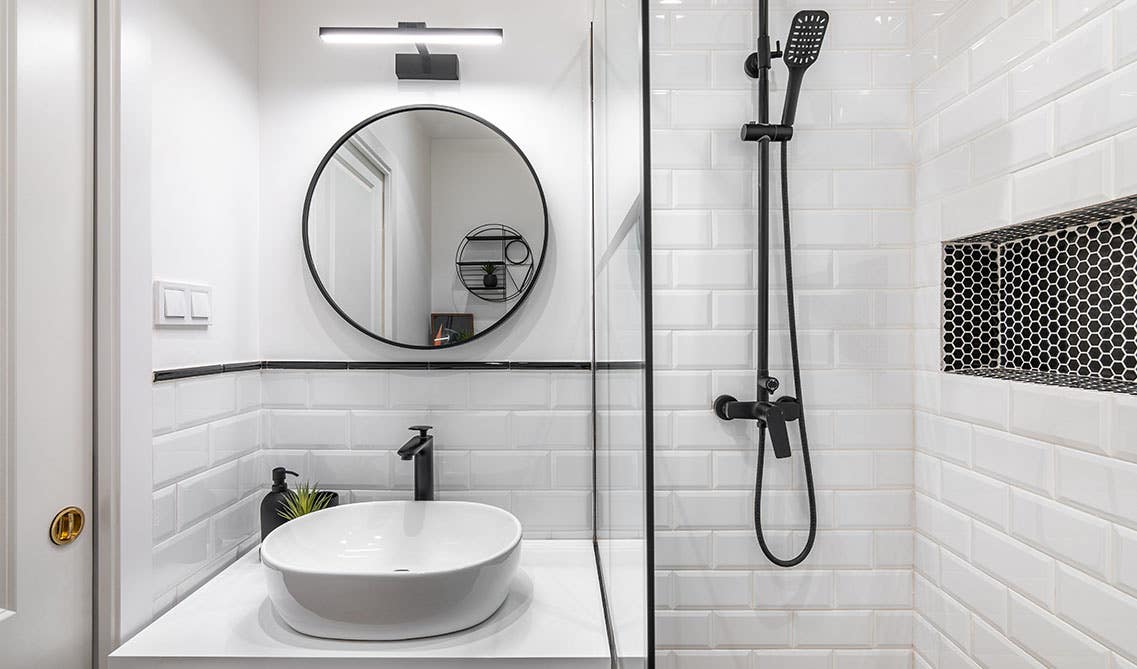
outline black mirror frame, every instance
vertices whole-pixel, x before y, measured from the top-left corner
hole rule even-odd
[[[462,109],[440,105],[421,104],[396,107],[374,115],[357,124],[338,139],[320,162],[310,182],[305,199],[302,223],[302,241],[305,258],[311,275],[318,289],[337,314],[356,329],[373,339],[400,348],[418,350],[446,350],[466,344],[488,335],[510,319],[530,295],[540,276],[545,260],[549,237],[549,217],[548,204],[542,184],[530,160],[514,140],[499,128],[485,119]],[[528,288],[508,311],[491,326],[463,341],[445,346],[417,345],[399,342],[384,337],[359,324],[342,309],[330,294],[316,270],[309,241],[309,212],[316,187],[327,165],[338,151],[358,132],[369,125],[386,117],[405,112],[422,110],[447,112],[468,118],[484,125],[506,141],[517,153],[528,168],[536,186],[540,198],[544,220],[544,233],[539,257]]]

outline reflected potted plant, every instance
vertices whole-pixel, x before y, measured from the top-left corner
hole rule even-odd
[[[496,288],[498,284],[498,278],[496,274],[497,268],[497,264],[492,263],[482,264],[481,268],[484,272],[483,281],[484,288]]]

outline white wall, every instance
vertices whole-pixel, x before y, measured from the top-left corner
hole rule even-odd
[[[820,530],[812,557],[793,571],[772,567],[759,552],[751,524],[757,432],[752,422],[723,423],[708,410],[718,393],[754,398],[755,275],[766,268],[755,266],[756,145],[738,141],[739,125],[756,117],[752,81],[743,74],[743,59],[752,48],[753,2],[731,3],[731,8],[658,5],[653,12],[652,43],[656,362],[657,628],[663,668],[752,667],[910,667],[912,616],[912,243],[911,117],[908,46],[911,17],[906,3],[853,1],[809,3],[828,7],[833,19],[821,58],[806,76],[791,157],[791,198],[805,402],[814,460]],[[778,555],[794,555],[802,546],[808,524],[800,454],[782,463],[767,457],[765,504],[767,536]],[[784,299],[773,300],[773,367],[790,393]],[[772,2],[772,37],[784,40],[795,1]],[[777,243],[771,269],[776,292],[785,283]],[[785,66],[775,61],[775,82],[784,83]],[[771,105],[780,118],[780,94]]]
[[[917,227],[916,522],[915,644],[918,667],[1090,667],[1131,669],[1137,661],[1137,507],[1131,495],[1137,487],[1137,402],[1128,396],[940,374],[941,241],[1137,192],[1133,150],[1137,143],[1137,39],[1137,2],[1046,0],[917,1],[915,7]]]
[[[262,129],[261,252],[262,356],[272,359],[422,359],[426,353],[400,350],[372,341],[338,318],[316,290],[303,259],[300,230],[303,200],[311,175],[328,147],[351,126],[370,115],[389,108],[414,103],[433,103],[461,107],[489,120],[511,136],[530,157],[545,188],[550,207],[550,249],[542,275],[529,298],[507,328],[458,349],[428,354],[440,359],[585,360],[590,356],[588,302],[589,196],[588,3],[526,3],[509,0],[473,3],[439,1],[385,3],[382,8],[363,0],[339,0],[316,3],[297,0],[262,2],[260,45]],[[397,82],[393,70],[394,47],[357,47],[323,44],[317,37],[318,26],[392,24],[400,20],[426,20],[428,24],[503,27],[506,41],[499,47],[461,48],[462,81],[454,83]]]
[[[423,359],[428,354],[400,351],[369,339],[343,322],[319,295],[305,265],[300,236],[302,205],[311,175],[329,146],[357,121],[394,106],[430,102],[461,107],[490,120],[515,139],[533,162],[549,198],[552,228],[546,266],[531,298],[509,326],[489,339],[441,354],[447,359],[582,360],[589,359],[588,14],[586,2],[540,7],[500,0],[471,7],[437,0],[389,6],[378,17],[372,2],[160,0],[131,14],[132,36],[145,36],[150,49],[125,52],[123,71],[153,87],[143,106],[124,99],[124,118],[153,120],[132,130],[126,150],[148,156],[153,277],[213,285],[215,325],[203,330],[153,330],[154,369],[263,359]],[[257,539],[256,507],[268,470],[280,457],[354,498],[405,497],[410,478],[392,465],[344,479],[353,464],[387,460],[408,426],[425,416],[437,423],[443,474],[439,490],[515,509],[530,536],[587,536],[590,526],[587,373],[396,374],[266,374],[264,405],[259,372],[152,385],[152,440],[145,453],[123,453],[124,461],[153,462],[153,477],[124,495],[123,505],[152,520],[153,536],[130,542],[123,564],[143,563],[152,568],[124,575],[124,589],[136,594],[122,611],[127,633],[187,595]],[[391,23],[422,19],[437,25],[501,26],[507,35],[504,47],[462,51],[463,81],[450,84],[397,83],[393,73],[393,50],[324,45],[316,36],[319,25]],[[400,202],[426,212],[425,193],[398,192]],[[382,432],[363,445],[353,436],[367,419]],[[371,382],[382,393],[377,399],[360,387]],[[135,174],[126,185],[140,188],[144,180]]]
[[[541,243],[545,235],[542,203],[530,172],[521,157],[499,137],[484,139],[458,139],[436,138],[431,142],[431,222],[432,312],[473,313],[476,333],[494,324],[516,302],[498,303],[485,301],[471,294],[459,280],[453,269],[455,254],[467,234],[480,225],[495,223],[507,225],[518,231],[531,247],[534,264],[541,251]],[[501,247],[496,244],[481,243],[468,248],[466,260],[500,259]],[[518,282],[524,280],[524,270],[509,269]]]
[[[260,199],[260,128],[258,94],[258,3],[254,0],[216,1],[162,0],[153,4],[150,66],[152,70],[151,187],[152,262],[154,278],[208,284],[213,287],[213,325],[208,328],[155,329],[153,349],[154,369],[259,359],[258,234]]]

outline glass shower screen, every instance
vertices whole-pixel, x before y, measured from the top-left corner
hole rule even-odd
[[[647,108],[646,0],[596,0],[593,29],[593,259],[594,293],[595,545],[611,628],[614,657],[621,668],[654,667],[652,519],[652,475],[650,183],[648,176]]]

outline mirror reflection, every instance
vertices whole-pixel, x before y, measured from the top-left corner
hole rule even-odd
[[[485,121],[461,111],[434,107],[417,107],[392,111],[367,122],[339,141],[312,180],[305,217],[305,247],[311,269],[324,294],[340,314],[367,334],[400,346],[424,348],[458,345],[487,332],[508,317],[531,289],[542,263],[547,231],[547,211],[541,187],[527,159],[509,138]]]

